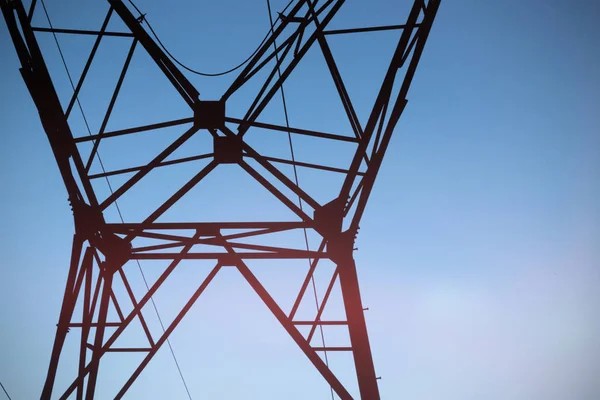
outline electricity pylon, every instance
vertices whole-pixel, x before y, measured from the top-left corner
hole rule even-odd
[[[115,396],[121,399],[220,270],[229,266],[237,269],[340,398],[353,398],[321,357],[325,352],[346,351],[353,355],[361,399],[372,400],[380,398],[360,294],[353,251],[359,224],[394,129],[407,103],[407,94],[441,0],[415,0],[404,25],[327,30],[344,0],[295,0],[273,22],[269,33],[218,101],[200,98],[199,92],[180,70],[135,5],[127,6],[120,0],[108,0],[108,11],[99,31],[32,26],[36,0],[27,11],[20,0],[1,0],[0,5],[21,65],[21,74],[34,102],[63,179],[73,212],[75,229],[70,267],[42,399],[50,399],[54,392],[56,375],[67,332],[80,331],[79,361],[71,383],[60,397],[94,398],[101,360],[111,353],[142,353],[145,357]],[[257,182],[295,216],[287,220],[210,222],[205,220],[165,221],[162,216],[224,163],[237,166]],[[352,131],[340,134],[280,125],[258,120],[310,48],[317,48],[324,59]],[[188,117],[111,131],[106,128],[135,52],[147,53],[187,106]],[[365,124],[360,122],[331,49],[327,36],[389,30],[401,32]],[[131,43],[99,130],[87,135],[74,134],[72,115],[101,41],[114,36]],[[170,324],[158,335],[149,329],[143,310],[182,260],[213,260],[213,267]],[[343,168],[294,160],[266,156],[251,145],[249,131],[267,130],[352,146],[352,156]],[[36,34],[91,35],[95,42],[68,101],[62,105],[36,38]],[[175,190],[159,187],[167,199],[138,221],[110,220],[105,213],[160,168],[191,163],[195,169],[192,177]],[[135,135],[142,135],[166,128],[181,128],[181,134],[143,165],[128,165],[117,170],[92,173],[91,168],[100,161],[99,144]],[[310,265],[290,311],[285,311],[250,269],[248,261],[306,259]],[[285,165],[341,174],[343,178],[336,196],[326,201],[316,201],[315,194],[282,171]],[[334,264],[334,272],[312,319],[297,319],[297,313],[316,270],[323,261]],[[124,267],[139,260],[166,260],[169,264],[141,298],[133,293]],[[316,329],[331,325],[347,327],[350,344],[345,347],[317,346],[311,343]],[[278,234],[303,231],[320,239],[316,250],[302,249],[267,244]],[[242,117],[230,117],[227,102],[248,84],[262,79]],[[345,320],[321,319],[336,281],[341,288]],[[185,157],[173,157],[177,150],[199,134],[213,141],[206,153]],[[146,342],[137,347],[116,347],[115,342],[135,322],[141,324]],[[118,176],[128,177],[107,194],[100,193],[92,181]],[[122,31],[108,30],[110,21],[121,20]],[[126,289],[120,297],[115,288],[119,285]],[[311,328],[307,335],[298,328],[302,326]]]

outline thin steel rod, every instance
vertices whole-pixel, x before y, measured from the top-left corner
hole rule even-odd
[[[36,27],[32,27],[32,31],[39,32],[60,33],[67,34],[90,35],[104,36],[121,37],[131,37],[135,36],[131,33],[123,32],[112,32],[98,31],[88,30],[68,29],[50,28]]]
[[[250,252],[236,253],[237,256],[243,259],[306,259],[318,257],[321,258],[329,258],[329,254],[315,251],[295,250],[282,253],[270,253]],[[175,259],[182,256],[178,253],[134,253],[129,258],[133,260],[161,260],[165,259],[168,260]],[[204,259],[220,259],[226,257],[228,253],[214,252],[206,253],[188,253],[181,258],[186,259],[193,259],[197,260]]]
[[[77,99],[82,86],[98,48],[102,38],[102,34],[96,38],[96,39],[87,60],[76,87],[69,103],[65,112],[65,117],[69,118],[70,113]],[[105,32],[111,17],[113,11],[112,6],[107,13],[100,30],[100,34],[101,33]]]
[[[334,273],[326,290],[325,294],[321,303],[318,309],[317,314],[315,318],[315,322],[319,322],[325,308],[333,288],[338,276],[338,269],[337,267]],[[316,323],[312,326],[306,340],[310,343],[315,332],[318,325],[320,324]]]
[[[351,347],[313,347],[313,350],[318,351],[326,351],[324,352],[333,351],[353,351],[353,348]]]
[[[28,14],[28,18],[27,19],[29,23],[31,23],[37,2],[37,0],[32,0],[29,10]]]
[[[132,289],[124,272],[122,268],[119,269],[119,274],[122,280],[134,309],[136,308],[138,304]],[[142,312],[140,311],[138,318],[139,318],[140,322],[148,340],[148,341],[152,347],[155,344],[152,335],[144,317]],[[121,318],[121,322],[123,322],[124,318]]]
[[[240,162],[240,166],[276,197],[292,211],[301,218],[304,222],[312,222],[312,219],[301,209],[291,200],[280,191],[270,182],[259,173],[252,167],[244,161]]]
[[[152,348],[109,348],[111,349],[107,349],[106,352],[150,352],[154,349]]]
[[[120,321],[123,321],[124,317],[120,306],[115,295],[114,291],[112,291],[111,295],[111,299],[112,301],[118,316]]]
[[[102,136],[103,139],[136,133],[168,127],[180,125],[188,123],[191,123],[195,120],[192,118],[183,118],[181,119],[173,120],[161,123],[150,124],[137,127],[113,131],[105,132]],[[101,135],[95,134],[94,135],[84,136],[73,139],[75,143],[78,143],[90,141],[98,139]]]
[[[309,8],[314,17],[314,22],[319,33],[317,39],[334,83],[351,126],[357,139],[361,139],[363,135],[363,130],[340,73],[326,38],[323,33],[323,29],[314,10],[312,3],[309,0]],[[364,159],[368,164],[368,157]]]
[[[78,323],[76,322],[72,322],[68,324],[69,328],[83,328],[87,325],[90,327],[98,327],[98,323],[92,323],[82,322]],[[107,322],[103,326],[110,327],[118,327],[123,323],[119,322]]]
[[[356,28],[345,29],[327,30],[323,32],[326,35],[344,34],[351,33],[371,32],[378,31],[396,30],[415,27],[419,27],[421,25],[417,23],[411,26],[405,24],[399,25],[392,25],[372,27]]]
[[[197,230],[206,234],[213,234],[219,230],[230,229],[301,229],[305,227],[310,227],[309,223],[299,221],[281,222],[269,221],[267,222],[154,222],[132,223],[107,223],[106,226],[111,232],[116,232],[131,233],[128,231],[157,230]]]
[[[103,135],[105,129],[110,117],[128,69],[138,42],[135,38],[132,42],[123,67],[112,95],[106,112],[101,125],[97,140],[93,142],[93,147],[87,162],[85,170],[89,172]]]
[[[298,295],[290,312],[289,316],[290,320],[293,320],[310,282],[311,282],[312,277],[320,259],[321,258],[313,258],[311,265],[304,280]],[[319,252],[323,252],[325,248],[327,241],[323,239],[317,251]]]
[[[122,174],[135,172],[140,171],[145,168],[145,164],[140,166],[132,167],[95,174],[90,174],[88,179],[95,179]],[[212,153],[201,155],[186,157],[173,160],[165,161],[159,163],[154,167],[156,168],[194,161],[206,159],[214,156],[214,154]]]
[[[259,156],[263,159],[268,161],[290,165],[295,165],[301,167],[303,167],[325,171],[348,174],[348,170],[339,168],[309,163],[289,160],[273,157],[263,156]],[[366,173],[363,172],[358,172],[357,175],[362,176]],[[249,157],[248,154],[244,156]],[[255,158],[254,156],[249,158]]]
[[[255,121],[251,122],[236,118],[226,117],[226,122],[231,122],[254,127],[284,132],[288,132],[303,135],[346,142],[354,143],[358,143],[359,140],[355,137],[346,136],[304,129],[290,127],[289,129],[283,126],[267,123]]]
[[[131,253],[139,254],[145,252],[153,251],[184,246],[185,244],[196,245],[222,246],[222,242],[220,239],[212,238],[206,239],[189,239],[176,243],[170,243],[158,245],[133,248]],[[270,246],[246,243],[234,242],[229,241],[227,242],[231,247],[252,250],[260,252],[286,253],[303,252],[307,250],[274,246]],[[148,253],[151,254],[160,254],[158,253]]]

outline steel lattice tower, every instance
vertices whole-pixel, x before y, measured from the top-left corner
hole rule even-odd
[[[218,272],[227,266],[237,269],[340,398],[353,398],[327,365],[321,355],[328,351],[349,351],[353,356],[361,399],[380,399],[365,321],[353,252],[359,224],[394,129],[407,103],[407,93],[441,0],[415,0],[404,25],[332,30],[326,29],[345,1],[341,0],[295,0],[272,23],[271,31],[219,100],[201,99],[199,92],[178,68],[137,8],[126,5],[120,0],[109,0],[108,12],[99,30],[31,26],[36,0],[27,11],[20,0],[1,0],[0,5],[21,65],[21,73],[37,109],[64,182],[73,212],[75,229],[69,272],[42,399],[50,399],[53,393],[65,398],[75,395],[79,399],[93,399],[101,361],[108,353],[141,352],[146,356],[115,396],[121,399]],[[161,217],[216,169],[230,163],[250,176],[296,216],[292,220],[211,222],[199,220],[165,221]],[[280,125],[260,120],[262,113],[312,46],[323,56],[353,132],[344,135]],[[360,122],[328,43],[328,35],[393,30],[402,31],[365,124]],[[187,106],[187,117],[112,131],[106,129],[134,53],[146,52]],[[83,136],[72,127],[72,114],[100,43],[110,36],[130,41],[129,49],[99,131]],[[353,146],[353,154],[348,165],[341,167],[290,160],[266,156],[253,148],[247,132],[264,129]],[[150,333],[143,312],[156,292],[183,260],[213,260],[212,268],[171,323],[158,335]],[[62,106],[36,36],[50,33],[92,36],[94,44],[66,108]],[[188,181],[170,192],[164,187],[166,199],[149,214],[135,222],[111,221],[106,216],[106,210],[163,167],[203,161]],[[143,165],[130,164],[117,170],[93,174],[89,168],[99,159],[99,144],[166,128],[181,128],[179,136]],[[285,311],[248,267],[249,261],[307,259],[310,266],[291,310]],[[338,196],[320,203],[310,191],[281,171],[285,165],[343,174]],[[335,269],[313,319],[298,320],[297,311],[320,264],[330,261]],[[166,260],[169,264],[141,298],[133,294],[124,267],[138,260]],[[55,377],[68,331],[80,332],[79,361],[70,386],[64,392],[55,393]],[[316,329],[332,324],[347,327],[350,343],[346,348],[311,345]],[[303,230],[321,238],[317,250],[305,249],[283,247],[271,237]],[[263,79],[242,117],[231,117],[226,106],[236,92],[257,79]],[[334,321],[321,318],[335,282],[341,286],[345,320]],[[147,341],[137,347],[117,347],[113,345],[134,321],[142,325]],[[209,138],[212,146],[202,154],[178,158],[171,155],[198,134]],[[99,193],[92,181],[125,174],[129,176],[108,194]],[[119,20],[126,29],[118,32],[108,29],[110,21]],[[124,297],[116,294],[116,284],[126,288]],[[109,318],[111,308],[117,311],[117,320]],[[301,333],[300,326],[310,327],[309,334]]]

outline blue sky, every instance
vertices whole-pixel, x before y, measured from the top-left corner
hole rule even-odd
[[[600,385],[595,378],[600,366],[600,138],[600,50],[597,45],[599,6],[591,1],[488,1],[443,1],[408,96],[409,102],[395,132],[362,223],[356,255],[368,327],[383,399],[593,400],[600,397]],[[0,24],[0,108],[0,157],[2,262],[0,266],[0,379],[14,399],[36,398],[43,384],[66,277],[73,225],[66,194],[36,111],[18,72],[18,60],[4,24]],[[289,399],[328,398],[330,389],[234,269],[223,270],[171,339],[193,397],[221,399],[285,398]],[[165,8],[163,2],[137,1],[171,52],[187,64],[212,73],[237,63],[253,50],[269,27],[264,1],[182,2],[181,8]],[[347,129],[318,53],[310,54],[286,86],[292,126],[333,131]],[[260,206],[247,209],[236,205],[241,193],[254,204],[266,204],[266,195],[227,165],[168,217],[173,218],[278,217],[281,209]],[[361,37],[331,38],[331,46],[363,122],[395,34],[373,33]],[[110,129],[187,116],[160,75],[145,65],[141,53]],[[125,398],[185,398],[185,393],[169,352],[162,349]],[[128,45],[113,41],[101,57],[94,84],[80,97],[92,126],[97,127]],[[367,2],[347,1],[332,26],[339,27],[402,23],[411,5],[407,2],[380,0]],[[185,263],[156,299],[162,318],[169,321],[209,266]],[[105,2],[46,1],[54,25],[81,28],[100,25]],[[164,136],[99,148],[109,167],[117,168],[153,153],[181,131],[166,132]],[[290,263],[285,270],[271,264],[255,272],[285,306],[306,268]],[[109,398],[137,358],[133,357],[103,361],[98,398]],[[143,186],[120,202],[126,220],[138,220],[164,192]],[[50,35],[39,38],[60,95],[68,95],[69,87]],[[342,161],[344,154],[297,139],[297,159],[304,161]],[[60,38],[70,69],[82,70],[82,52],[91,41]],[[217,98],[230,78],[190,78],[205,99]],[[356,390],[350,357],[335,354],[329,362],[351,391]],[[168,192],[194,172],[194,167],[168,170],[155,177]],[[301,170],[299,180],[326,199],[331,188],[328,178]],[[285,153],[286,136],[255,137],[255,146],[276,155]],[[265,113],[265,120],[283,124],[282,108],[277,101]],[[131,268],[132,285],[140,294],[144,288],[138,272]],[[344,333],[325,331],[331,343],[344,340]],[[157,277],[161,267],[146,264],[149,280]],[[229,106],[234,113],[246,100],[243,93]],[[85,134],[75,112],[72,123],[79,135]],[[316,279],[322,294],[328,270]],[[57,386],[68,384],[68,376],[58,375]],[[73,362],[74,352],[66,352],[64,360]],[[271,2],[278,11],[284,1]]]

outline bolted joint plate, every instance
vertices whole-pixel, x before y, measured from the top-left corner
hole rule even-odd
[[[354,246],[355,241],[357,233],[349,230],[338,234],[332,237],[328,240],[327,247],[327,252],[333,261],[339,264],[349,259],[352,259]]]
[[[119,269],[130,257],[131,253],[131,243],[111,232],[106,232],[106,224],[102,212],[96,209],[79,199],[72,201],[71,202],[75,223],[75,230],[77,235],[86,240],[106,257],[105,268],[113,273]]]
[[[319,208],[315,209],[314,214],[315,229],[326,239],[341,233],[342,228],[343,216],[343,210],[344,202],[337,198]]]
[[[104,224],[104,219],[101,212],[97,211],[80,199],[69,199],[74,217],[75,228],[76,234],[83,238],[88,240],[92,239]]]
[[[345,202],[338,198],[332,201],[315,210],[314,215],[315,228],[327,241],[327,246],[326,251],[334,262],[339,263],[348,258],[352,257],[355,239],[357,234],[357,231],[342,231]]]
[[[130,258],[131,254],[131,243],[113,233],[103,233],[97,247],[104,255],[106,259],[105,266],[105,270],[110,273],[114,273],[120,269]]]
[[[194,105],[194,126],[200,129],[217,129],[225,126],[225,101],[207,101],[197,100]]]
[[[228,164],[233,164],[240,163],[243,158],[243,154],[242,139],[237,136],[214,136],[214,160],[219,163]]]

